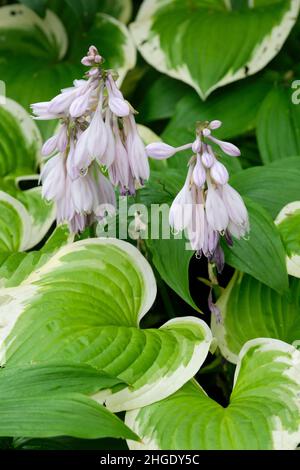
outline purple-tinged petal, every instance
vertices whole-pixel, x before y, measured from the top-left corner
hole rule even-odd
[[[146,152],[149,157],[156,159],[161,160],[169,158],[174,155],[177,151],[177,149],[169,145],[162,142],[156,142],[150,144],[146,146]]]
[[[208,136],[208,140],[209,139],[220,147],[223,151],[225,153],[230,156],[237,157],[241,155],[241,153],[239,149],[234,144],[227,142],[219,140],[212,136]]]
[[[206,214],[208,223],[212,229],[216,231],[221,232],[225,231],[227,227],[229,222],[229,218],[227,210],[223,201],[218,192],[211,186],[207,189],[206,204]]]
[[[225,166],[223,164],[216,160],[210,170],[210,174],[214,181],[218,184],[223,185],[227,183],[229,179],[229,175],[227,170]]]
[[[210,129],[206,128],[204,129],[203,129],[202,133],[204,137],[206,137],[210,136],[211,132]]]
[[[213,130],[220,128],[222,126],[222,122],[219,120],[214,120],[210,122],[209,127],[212,131]]]
[[[47,140],[44,144],[41,151],[42,156],[46,157],[50,155],[57,149],[58,135],[56,134]]]
[[[208,169],[212,167],[216,160],[215,157],[212,152],[210,146],[204,145],[204,150],[202,155],[201,158],[203,165]]]
[[[192,149],[193,153],[198,154],[196,153],[200,153],[201,149],[201,141],[198,135],[195,141],[194,141],[192,145]]]
[[[198,186],[200,189],[205,184],[206,180],[206,171],[202,164],[201,159],[199,155],[197,155],[197,159],[196,164],[193,171],[193,180],[197,187]]]

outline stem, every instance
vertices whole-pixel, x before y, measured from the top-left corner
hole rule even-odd
[[[192,148],[192,145],[194,144],[190,143],[179,147],[176,147],[176,151],[178,151],[176,152],[186,150]]]

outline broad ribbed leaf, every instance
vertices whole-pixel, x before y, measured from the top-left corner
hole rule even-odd
[[[128,441],[130,448],[137,450],[159,449],[166,450],[284,450],[296,448],[300,441],[300,407],[299,403],[300,383],[299,369],[300,365],[300,352],[286,343],[276,340],[259,338],[246,343],[240,353],[235,375],[234,385],[229,405],[225,408],[206,395],[203,389],[195,382],[189,382],[183,388],[167,399],[141,409],[131,411],[126,414],[126,424],[140,436],[142,442],[136,443]]]
[[[224,357],[234,363],[238,361],[238,354],[243,344],[247,341],[257,337],[269,337],[279,339],[291,344],[300,338],[300,318],[299,314],[300,300],[300,280],[291,278],[289,291],[284,295],[279,295],[271,289],[250,276],[236,272],[232,279],[219,299],[217,303],[220,309],[222,317],[222,323],[217,323],[212,316],[212,330],[215,337],[217,338],[219,346]]]
[[[70,364],[55,364],[51,365],[32,365],[21,368],[9,368],[0,371],[0,411],[2,418],[0,424],[0,436],[48,437],[65,435],[83,438],[120,437],[124,438],[135,437],[133,433],[113,414],[87,396],[102,389],[118,385],[121,381],[91,367],[86,365]]]
[[[1,364],[6,363],[10,366],[49,361],[74,361],[87,363],[127,382],[131,386],[112,394],[109,390],[94,397],[101,402],[105,400],[107,407],[114,411],[133,408],[154,402],[174,392],[195,374],[207,355],[212,337],[209,329],[204,322],[194,317],[178,318],[170,321],[158,329],[141,330],[137,325],[153,303],[156,292],[155,280],[150,267],[145,259],[132,245],[115,239],[89,239],[64,247],[28,277],[18,287],[0,290],[0,321],[3,326],[0,330],[1,350]]]
[[[274,161],[286,158],[291,156],[300,155],[300,107],[292,102],[292,96],[293,90],[289,87],[285,87],[277,85],[268,94],[259,110],[257,126],[257,139],[261,157],[264,163],[268,163]]]
[[[143,57],[158,70],[193,86],[202,98],[206,98],[214,89],[253,74],[260,70],[278,53],[296,20],[300,5],[299,0],[262,0],[255,2],[239,4],[235,7],[230,1],[210,0],[165,0],[161,1],[153,0],[144,0],[135,22],[130,26],[136,43]]]

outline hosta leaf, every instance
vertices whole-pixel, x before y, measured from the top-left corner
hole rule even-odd
[[[204,103],[194,91],[185,92],[177,104],[171,120],[163,133],[163,138],[167,141],[171,140],[172,144],[181,145],[192,140],[195,134],[195,122],[200,121],[219,119],[223,122],[222,127],[213,133],[221,139],[231,139],[251,130],[255,127],[257,114],[260,104],[269,88],[268,82],[262,78],[250,78],[242,82],[234,84],[224,90],[219,90],[210,97]],[[158,95],[152,105],[159,109],[160,103]]]
[[[114,0],[114,2],[111,2],[111,0],[100,0],[99,9],[99,11],[106,13],[113,16],[117,18],[121,21],[125,23],[127,23],[130,19],[132,11],[132,0]]]
[[[0,177],[5,177],[12,174],[17,176],[26,175],[32,175],[36,173],[40,155],[40,150],[42,143],[40,132],[30,115],[26,112],[24,108],[14,101],[6,98],[6,103],[0,106]]]
[[[7,252],[24,251],[32,248],[40,242],[49,230],[55,219],[55,210],[54,206],[45,202],[42,198],[40,188],[35,188],[24,192],[18,191],[17,193],[18,199],[5,192],[0,191],[1,220],[0,231],[0,251]],[[17,199],[25,201],[23,203]]]
[[[291,201],[300,200],[300,157],[290,157],[264,166],[249,168],[233,175],[230,182],[242,195],[249,197],[258,203],[267,210],[274,219],[282,208]]]
[[[0,13],[0,32],[2,39],[0,46],[1,57],[0,64],[0,77],[6,82],[7,94],[18,101],[27,109],[30,103],[49,100],[56,95],[60,89],[71,85],[74,79],[82,76],[85,69],[80,63],[80,59],[86,52],[88,46],[92,43],[99,47],[101,53],[107,60],[107,66],[118,69],[121,82],[129,69],[135,65],[135,49],[131,38],[124,24],[106,14],[97,13],[88,33],[74,29],[71,45],[63,24],[54,12],[48,9],[44,19],[39,17],[35,12],[22,5],[1,6]],[[60,3],[59,16],[64,19],[64,12]]]
[[[275,220],[286,251],[286,260],[288,273],[293,276],[300,278],[300,234],[299,230],[300,224],[300,201],[295,201],[285,206],[280,212]]]
[[[258,114],[257,131],[257,136],[258,144],[262,160],[266,163],[292,156],[300,155],[300,107],[292,102],[292,91],[290,87],[285,87],[277,85],[269,93],[263,102]]]
[[[59,364],[52,365],[31,365],[26,367],[6,369],[0,372],[0,408],[2,419],[0,425],[0,436],[48,437],[66,435],[84,438],[115,437],[127,438],[134,435],[118,418],[86,396],[96,392],[109,386],[113,387],[121,381],[85,365]]]
[[[40,16],[44,16],[46,12],[46,8],[48,1],[49,0],[20,0],[20,4],[21,3],[33,10]]]
[[[60,248],[66,244],[70,243],[74,240],[74,235],[70,234],[68,227],[65,224],[56,228],[43,247],[38,251],[31,251],[28,253],[20,252],[12,253],[2,259],[0,255],[0,287],[14,287],[19,285],[26,278],[31,274],[33,270],[37,269],[41,266]]]
[[[170,239],[152,239],[147,241],[147,247],[151,253],[152,257],[152,261],[163,280],[184,300],[193,308],[199,311],[199,309],[192,298],[190,293],[189,284],[189,267],[191,259],[194,255],[194,251],[187,248],[188,243],[184,236],[182,239],[174,238],[172,235]]]
[[[41,267],[32,273],[19,287],[0,290],[0,321],[3,326],[0,330],[1,362],[10,366],[49,361],[74,361],[87,363],[112,375],[131,385],[112,394],[110,390],[93,397],[101,402],[105,399],[106,407],[115,411],[143,406],[167,396],[175,391],[195,374],[203,362],[208,352],[212,337],[209,329],[205,323],[195,317],[178,318],[170,321],[157,330],[141,330],[138,326],[140,320],[152,305],[156,292],[155,280],[151,269],[144,257],[131,245],[120,240],[103,238],[85,240],[63,247]]]
[[[241,8],[230,8],[231,2],[215,0],[165,0],[161,1],[151,0],[144,0],[135,23],[130,26],[136,43],[143,57],[158,70],[193,86],[202,98],[206,98],[214,89],[253,74],[260,70],[275,56],[282,46],[296,20],[300,5],[299,0],[263,0],[259,2],[255,2],[253,7],[246,5]]]
[[[245,342],[258,336],[276,338],[292,344],[296,340],[300,340],[300,319],[299,315],[300,297],[300,281],[297,279],[290,279],[290,290],[284,295],[279,295],[271,289],[250,276],[236,272],[232,279],[219,299],[217,303],[220,309],[222,317],[222,323],[217,324],[214,318],[212,318],[212,330],[218,341],[219,346],[224,357],[234,363],[238,361],[238,354],[242,346]]]
[[[277,229],[268,213],[259,205],[247,199],[247,207],[249,212],[250,224],[250,232],[247,240],[240,240],[234,239],[233,247],[227,247],[224,242],[226,263],[241,271],[249,274],[281,294],[288,289],[288,277],[285,262],[285,251]]]
[[[30,242],[29,236],[30,238],[31,222],[30,217],[25,207],[17,200],[6,193],[0,191],[0,216],[1,220],[0,231],[0,250],[5,252],[8,251],[18,251],[25,250]]]
[[[296,448],[300,441],[300,407],[299,403],[300,381],[299,369],[300,365],[300,352],[293,347],[281,341],[259,338],[246,343],[239,354],[239,361],[236,369],[233,389],[228,406],[224,408],[208,396],[196,382],[190,382],[169,398],[141,409],[131,411],[126,414],[126,424],[140,436],[141,442],[129,442],[130,449],[141,450],[149,449],[176,450],[284,450]]]

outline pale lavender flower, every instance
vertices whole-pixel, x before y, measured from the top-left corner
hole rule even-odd
[[[126,140],[126,147],[131,173],[134,179],[142,184],[144,181],[149,179],[150,171],[148,159],[145,148],[145,146],[138,132],[138,131],[133,114],[131,114],[124,119],[125,130]]]
[[[176,148],[163,143],[150,144],[146,148],[148,155],[158,159],[168,158],[180,151],[189,148],[195,153],[190,160],[187,178],[183,187],[174,200],[170,209],[169,220],[171,227],[177,231],[185,230],[193,250],[197,252],[198,257],[203,254],[211,262],[215,263],[219,272],[224,268],[224,254],[220,244],[220,238],[224,236],[227,243],[231,246],[233,242],[232,237],[241,238],[247,235],[250,230],[247,210],[241,196],[228,184],[229,176],[227,169],[219,160],[211,145],[208,145],[207,140],[211,141],[228,154],[235,156],[240,154],[239,148],[230,143],[221,141],[212,137],[211,132],[221,126],[221,121],[215,120],[211,122],[200,123],[196,131],[196,138],[194,142]]]
[[[179,151],[188,149],[192,148],[193,144],[189,144],[179,147],[176,148],[162,142],[156,142],[150,144],[146,146],[146,152],[149,157],[159,160],[161,160],[169,158]]]
[[[114,71],[102,69],[103,60],[95,46],[91,46],[86,56],[82,59],[82,63],[90,68],[85,75],[85,79],[74,80],[73,86],[61,90],[60,94],[48,102],[32,104],[32,109],[37,119],[61,119],[61,125],[57,133],[45,142],[41,154],[46,157],[59,153],[47,162],[42,172],[43,193],[46,198],[55,202],[57,207],[57,218],[59,222],[67,220],[72,230],[78,232],[103,214],[103,205],[115,206],[115,196],[112,184],[118,187],[122,195],[133,194],[149,177],[149,165],[145,147],[139,135],[134,116],[135,111],[124,98],[115,81]],[[110,181],[101,173],[103,165],[107,169]]]
[[[117,87],[110,73],[106,81],[106,86],[108,94],[108,104],[110,109],[112,113],[119,117],[124,117],[130,115],[130,108],[128,102],[124,98],[121,92]]]

